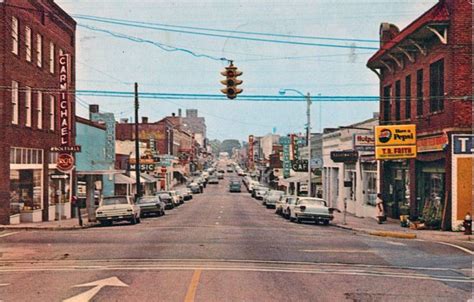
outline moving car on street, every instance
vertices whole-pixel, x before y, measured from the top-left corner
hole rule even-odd
[[[224,179],[224,173],[220,172],[217,172],[217,175],[218,179]]]
[[[188,187],[194,195],[195,194],[202,193],[202,189],[200,185],[196,182],[193,182],[189,184]]]
[[[285,192],[276,190],[270,190],[264,195],[262,204],[266,206],[268,208],[275,208],[276,206],[277,201],[281,198],[281,196],[285,194]]]
[[[140,223],[140,207],[134,202],[132,197],[128,196],[112,196],[110,197],[105,197],[100,201],[99,206],[96,211],[96,218],[101,225],[110,225],[114,222],[119,221],[128,221],[132,224]]]
[[[317,224],[321,222],[326,225],[334,218],[332,214],[332,209],[328,208],[325,200],[318,198],[302,197],[298,197],[294,205],[289,207],[289,213],[288,213],[290,221],[300,222],[305,220],[309,220],[313,221]]]
[[[208,184],[218,184],[219,182],[218,177],[213,175],[214,176],[210,176],[208,180]]]
[[[140,208],[140,216],[142,217],[153,214],[157,216],[160,216],[165,215],[165,209],[166,205],[165,204],[160,198],[158,195],[154,195],[156,196],[143,196],[138,198],[137,203],[137,204]]]
[[[241,192],[241,182],[238,180],[231,180],[229,183],[229,192]]]

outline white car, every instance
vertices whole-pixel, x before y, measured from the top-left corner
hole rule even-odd
[[[281,197],[281,196],[285,194],[285,192],[276,190],[271,190],[267,192],[266,193],[263,197],[263,199],[262,204],[266,206],[268,208],[276,208],[276,204],[277,202]]]
[[[252,180],[251,180],[248,184],[247,188],[249,192],[252,192],[254,187],[258,186],[260,185],[258,181]]]
[[[99,206],[96,211],[96,218],[101,225],[111,225],[115,221],[128,221],[132,224],[140,223],[140,207],[134,202],[132,197],[128,196],[113,196],[109,197],[105,197],[100,201]]]
[[[290,221],[300,222],[305,220],[309,220],[313,221],[317,224],[321,222],[326,225],[334,218],[332,214],[332,209],[328,208],[325,200],[318,198],[302,197],[298,197],[294,205],[289,207],[289,213],[288,213]]]
[[[289,218],[288,214],[290,213],[290,209],[295,203],[297,199],[297,197],[295,196],[287,196],[280,202],[282,202],[281,209],[281,215],[286,218]]]

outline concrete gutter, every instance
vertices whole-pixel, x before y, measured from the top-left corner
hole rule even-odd
[[[66,226],[62,227],[58,226],[8,226],[2,226],[0,227],[0,231],[31,231],[35,230],[50,231],[63,231],[78,230],[91,228],[97,226],[94,224],[87,224],[89,225],[77,226]]]
[[[415,235],[417,234],[404,232],[386,231],[380,231],[367,229],[357,228],[353,228],[346,225],[336,224],[330,224],[333,226],[339,228],[356,232],[368,234],[374,236],[388,237],[395,238],[410,239],[414,239],[418,236]]]

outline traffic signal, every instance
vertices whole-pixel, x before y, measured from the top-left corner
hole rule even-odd
[[[237,69],[238,68],[234,66],[232,61],[230,61],[230,65],[224,68],[226,69],[220,73],[227,78],[223,80],[220,82],[227,87],[220,89],[222,93],[226,94],[227,98],[231,99],[235,99],[239,93],[240,94],[243,90],[243,89],[236,87],[239,85],[243,83],[243,81],[236,78],[244,73],[242,73],[242,72]]]

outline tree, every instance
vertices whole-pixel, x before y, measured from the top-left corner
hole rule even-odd
[[[220,147],[220,152],[226,152],[231,156],[232,156],[233,150],[234,148],[239,149],[241,148],[241,144],[240,144],[239,140],[233,139],[227,139],[223,141]]]

